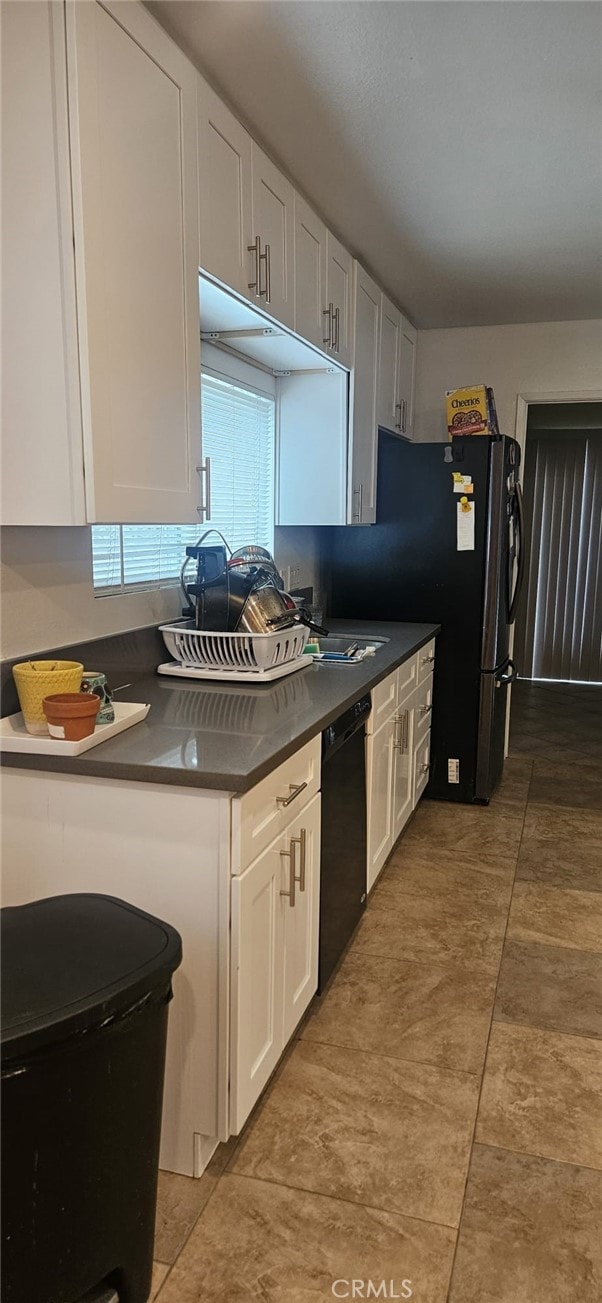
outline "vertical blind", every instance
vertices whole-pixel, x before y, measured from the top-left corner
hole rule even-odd
[[[524,489],[529,551],[527,591],[517,635],[520,675],[527,678],[602,682],[602,430],[542,434],[528,439]]]
[[[147,588],[171,582],[179,576],[186,545],[194,543],[209,525],[221,530],[233,549],[252,542],[273,550],[275,474],[275,406],[273,398],[205,372],[201,384],[203,444],[203,456],[211,458],[211,517],[206,525],[100,525],[92,527],[93,583],[97,594],[112,594],[134,588]]]

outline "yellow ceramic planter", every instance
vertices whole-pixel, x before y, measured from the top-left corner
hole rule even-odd
[[[48,734],[48,726],[42,704],[45,697],[57,693],[75,693],[79,691],[83,674],[83,664],[72,661],[47,659],[20,663],[13,667],[13,675],[27,731],[32,734]]]

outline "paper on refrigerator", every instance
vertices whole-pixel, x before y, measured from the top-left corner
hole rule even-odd
[[[457,505],[457,551],[475,551],[475,502],[470,502],[464,496]]]

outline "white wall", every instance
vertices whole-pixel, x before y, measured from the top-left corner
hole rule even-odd
[[[2,626],[1,657],[7,658],[168,620],[179,614],[179,597],[176,589],[162,589],[101,598],[94,598],[92,583],[91,533],[88,527],[6,527],[1,530],[2,560],[0,575],[0,590],[2,594]]]
[[[419,331],[418,338],[415,437],[422,442],[447,439],[445,411],[445,390],[480,383],[490,385],[494,391],[500,428],[503,433],[515,435],[517,395],[544,395],[562,391],[579,393],[589,390],[598,399],[602,393],[602,321],[591,320]]]
[[[88,527],[6,527],[1,530],[2,561],[0,568],[0,591],[2,595],[0,659],[9,658],[156,623],[167,622],[180,613],[179,589],[169,588],[95,598],[92,584],[91,532]],[[293,564],[300,567],[300,585],[319,587],[319,565],[315,530],[308,528],[276,529],[276,557],[280,566]]]

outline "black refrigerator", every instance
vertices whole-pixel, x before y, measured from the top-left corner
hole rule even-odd
[[[330,610],[333,616],[352,619],[432,622],[441,624],[435,659],[430,773],[426,796],[450,801],[488,803],[503,771],[507,689],[518,673],[509,655],[510,630],[516,611],[524,570],[524,527],[519,477],[520,447],[513,438],[482,436],[454,439],[449,443],[414,444],[379,431],[377,517],[375,526],[330,530],[331,588]]]

